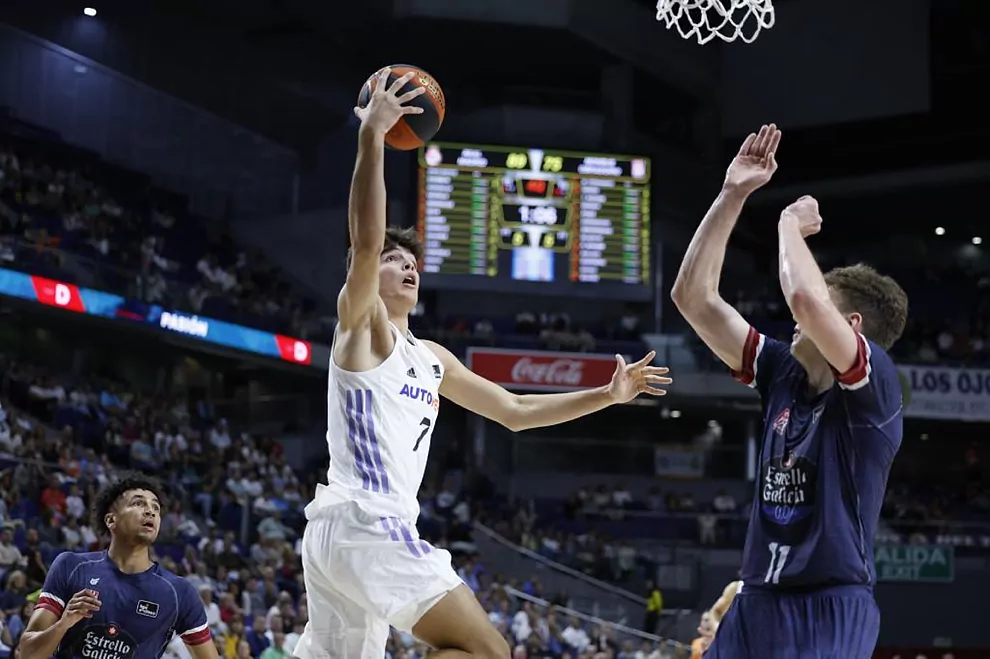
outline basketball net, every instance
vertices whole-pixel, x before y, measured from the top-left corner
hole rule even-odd
[[[658,0],[656,20],[664,23],[667,28],[675,27],[684,39],[696,38],[699,44],[707,43],[716,37],[728,42],[738,39],[746,43],[752,43],[763,29],[770,29],[774,23],[774,9],[771,0]]]

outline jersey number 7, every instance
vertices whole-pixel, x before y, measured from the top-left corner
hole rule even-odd
[[[430,430],[431,426],[431,420],[424,416],[419,425],[423,428],[417,439],[414,446],[413,451],[417,451],[419,447],[421,442]]]

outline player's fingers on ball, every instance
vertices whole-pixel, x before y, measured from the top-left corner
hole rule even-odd
[[[408,102],[425,93],[427,89],[424,87],[418,87],[411,91],[405,93],[397,97],[397,99],[400,103],[404,103]]]
[[[410,71],[399,77],[394,81],[388,89],[388,93],[396,93],[417,74],[415,71]]]
[[[402,109],[403,114],[420,114],[424,112],[423,108],[415,106],[403,106]]]

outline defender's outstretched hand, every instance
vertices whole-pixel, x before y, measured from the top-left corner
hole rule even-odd
[[[658,396],[663,395],[667,392],[659,387],[672,384],[672,379],[668,377],[661,377],[670,371],[665,367],[655,367],[649,365],[656,356],[656,351],[650,351],[644,358],[632,364],[627,364],[621,355],[616,354],[616,368],[609,386],[609,395],[618,403],[626,403],[642,393]]]
[[[427,91],[425,87],[420,87],[398,96],[399,91],[416,75],[416,71],[411,71],[398,78],[390,85],[386,87],[392,69],[386,67],[379,72],[377,81],[367,106],[354,108],[354,113],[361,121],[363,125],[384,132],[389,131],[403,115],[423,113],[423,108],[406,104]]]
[[[784,209],[781,215],[781,221],[792,221],[797,223],[802,237],[806,238],[820,232],[822,227],[822,221],[817,200],[813,196],[804,195]]]
[[[762,126],[758,134],[749,134],[727,170],[724,185],[748,194],[760,188],[768,182],[777,168],[775,156],[782,134],[774,124]]]

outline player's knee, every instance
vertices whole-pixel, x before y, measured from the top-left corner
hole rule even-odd
[[[478,659],[509,659],[511,655],[509,645],[503,636],[499,634],[496,630],[492,629],[490,633],[485,634],[479,641],[480,646],[472,655]]]

